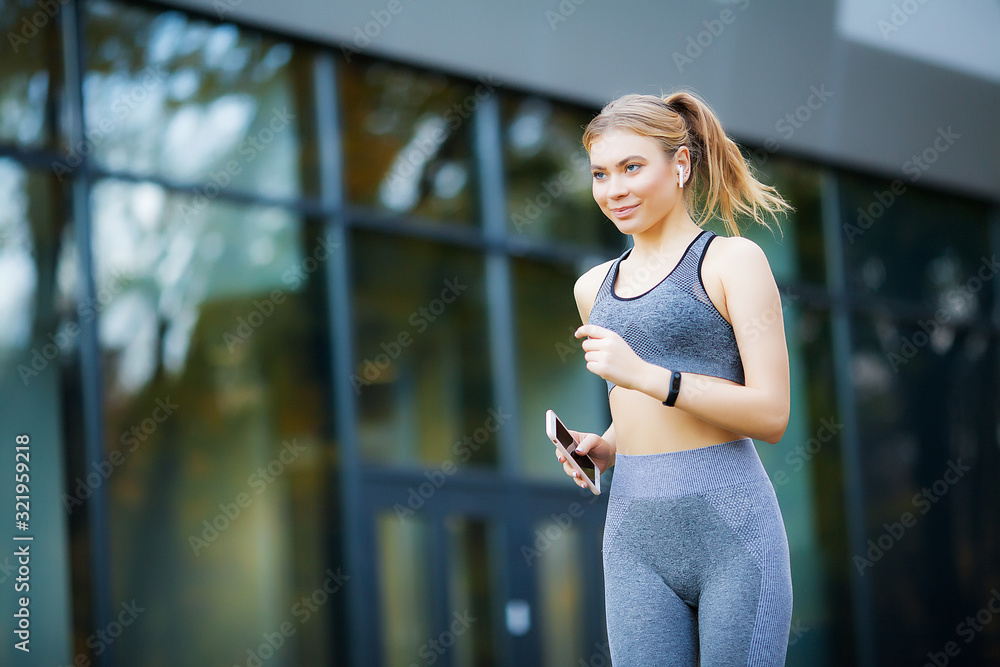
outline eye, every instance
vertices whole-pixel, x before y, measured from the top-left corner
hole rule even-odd
[[[593,178],[596,180],[601,180],[605,174],[603,173],[605,172],[598,171],[594,171],[593,174]]]
[[[634,172],[635,171],[641,166],[637,163],[631,163],[625,166],[626,173]],[[634,167],[637,169],[632,169],[632,167]]]

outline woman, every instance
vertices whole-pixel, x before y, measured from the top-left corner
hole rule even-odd
[[[634,244],[617,259],[594,267],[578,279],[574,291],[583,324],[578,330],[588,370],[607,380],[612,423],[604,434],[572,432],[602,471],[616,465],[609,496],[603,546],[608,635],[615,667],[658,665],[784,665],[793,606],[787,539],[774,491],[750,438],[777,444],[788,424],[789,373],[779,294],[765,255],[755,243],[738,235],[737,214],[766,225],[766,217],[791,208],[772,187],[759,183],[709,107],[691,92],[678,92],[667,96],[627,95],[608,104],[589,124],[582,139],[591,159],[594,198],[604,213]],[[718,236],[700,226],[714,214],[722,218],[729,236]],[[556,450],[567,474],[586,485]]]

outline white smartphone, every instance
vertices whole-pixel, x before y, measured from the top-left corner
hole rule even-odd
[[[554,412],[550,408],[546,413],[546,433],[555,446],[562,451],[570,465],[580,473],[593,494],[600,495],[600,473],[594,461],[587,454],[581,455],[575,452],[578,443]]]

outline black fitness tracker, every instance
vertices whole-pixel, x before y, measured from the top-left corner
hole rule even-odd
[[[666,406],[673,407],[677,399],[681,382],[681,373],[678,371],[673,371],[672,378],[667,398],[663,403]]]

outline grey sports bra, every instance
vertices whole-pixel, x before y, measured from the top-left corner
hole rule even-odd
[[[588,321],[618,333],[643,360],[668,369],[725,378],[744,385],[744,370],[733,329],[710,300],[701,278],[701,266],[708,246],[716,234],[704,229],[688,246],[675,268],[657,285],[636,297],[619,297],[614,291],[620,263],[630,254],[632,248],[627,249],[611,266],[596,296]],[[609,394],[615,385],[607,380]]]

